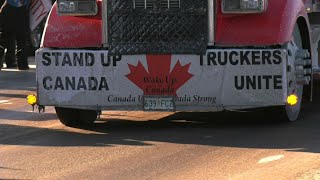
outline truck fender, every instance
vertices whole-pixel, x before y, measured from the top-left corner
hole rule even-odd
[[[102,0],[97,0],[98,6],[98,11],[97,15],[93,16],[59,16],[57,12],[57,6],[56,1],[54,4],[48,17],[45,28],[42,40],[41,47],[47,47],[70,48],[75,48],[88,47],[86,48],[95,47],[102,47],[102,20],[101,5]]]
[[[269,0],[267,12],[257,14],[222,14],[221,5],[222,0],[218,0],[217,6],[216,39],[216,44],[219,46],[259,46],[280,45],[292,41],[292,34],[295,24],[299,18],[303,18],[308,28],[310,27],[307,13],[305,9],[305,4],[303,0]],[[308,35],[310,38],[310,31]]]

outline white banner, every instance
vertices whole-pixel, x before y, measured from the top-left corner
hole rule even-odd
[[[52,6],[51,0],[31,0],[29,16],[30,16],[30,28],[32,32],[46,16],[49,13]]]
[[[280,49],[272,50],[241,49],[209,50],[205,56],[195,55],[139,55],[109,56],[107,51],[71,50],[60,50],[40,49],[36,54],[39,101],[43,105],[87,106],[104,107],[119,109],[127,109],[134,108],[142,110],[143,104],[143,97],[175,97],[176,110],[194,110],[198,107],[205,108],[236,106],[252,106],[256,107],[274,105],[283,105],[286,97],[286,77],[285,72],[286,52]]]

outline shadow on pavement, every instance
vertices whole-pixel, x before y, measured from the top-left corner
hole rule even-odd
[[[36,86],[36,78],[35,71],[33,70],[30,70],[26,71],[18,71],[20,72],[12,71],[0,71],[0,90],[27,90],[34,91]]]
[[[124,119],[120,116],[121,119],[102,119],[96,122],[94,126],[85,130],[71,129],[67,128],[59,129],[55,129],[31,127],[8,125],[0,124],[0,129],[11,128],[10,132],[21,131],[33,131],[25,138],[0,140],[0,144],[7,145],[55,146],[110,146],[123,145],[146,146],[152,146],[154,142],[166,142],[178,144],[186,144],[205,145],[215,147],[231,147],[244,148],[267,149],[285,149],[289,151],[320,153],[320,122],[315,108],[310,110],[306,106],[302,116],[304,118],[294,123],[287,123],[279,122],[276,113],[272,116],[261,113],[241,113],[237,112],[221,113],[178,113],[158,120],[140,121],[136,121]]]
[[[31,112],[19,111],[4,109],[0,109],[0,121],[1,119],[12,120],[17,120],[34,121],[47,121],[57,119],[57,117],[55,113],[38,113],[35,109],[35,112]],[[30,105],[30,109],[31,111],[31,107]]]
[[[4,167],[0,167],[0,169],[4,169],[13,170],[22,170],[20,169],[10,168]]]
[[[0,97],[11,98],[19,98],[26,99],[27,97],[27,95],[23,94],[14,94],[4,93],[0,93]]]

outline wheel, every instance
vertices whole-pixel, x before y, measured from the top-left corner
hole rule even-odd
[[[293,38],[292,42],[288,44],[288,52],[291,52],[288,57],[287,68],[288,66],[287,73],[287,90],[288,95],[294,94],[298,97],[298,101],[297,104],[293,105],[288,105],[288,104],[283,107],[281,107],[283,112],[280,114],[284,115],[284,120],[291,122],[296,121],[298,118],[301,109],[301,105],[303,93],[303,84],[299,83],[298,84],[299,78],[303,78],[306,76],[302,75],[297,75],[297,70],[304,70],[305,67],[302,65],[297,65],[297,61],[302,61],[310,55],[306,55],[306,51],[303,50],[302,41],[300,30],[298,24],[296,24],[294,28],[293,37]],[[303,57],[297,53],[301,54],[301,51]]]
[[[59,119],[61,123],[67,126],[73,127],[82,126],[80,125],[88,126],[92,125],[97,118],[98,112],[94,110],[89,110],[77,109],[69,108],[55,107],[56,112]]]
[[[93,125],[93,124],[97,118],[98,114],[98,112],[94,110],[78,110],[79,112],[78,111],[80,118],[79,118],[81,125],[83,125],[88,126]]]

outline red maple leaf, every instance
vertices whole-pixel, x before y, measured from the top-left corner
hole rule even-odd
[[[146,55],[148,67],[148,72],[144,67],[139,60],[137,67],[133,65],[129,64],[130,73],[126,77],[141,89],[142,89],[145,95],[161,95],[176,96],[177,90],[185,84],[189,80],[194,76],[188,72],[191,64],[192,63],[182,66],[179,61],[175,65],[172,71],[170,72],[171,59],[171,55]]]

